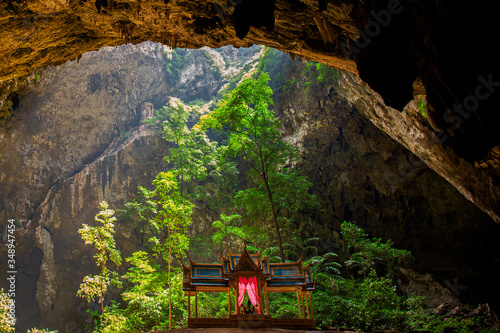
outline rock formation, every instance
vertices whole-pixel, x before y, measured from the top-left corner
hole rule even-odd
[[[500,293],[494,281],[500,273],[498,259],[499,247],[493,245],[500,229],[487,215],[475,209],[450,185],[416,156],[398,145],[397,141],[382,133],[362,116],[369,112],[374,112],[372,105],[386,109],[372,90],[370,94],[364,84],[352,84],[353,78],[346,74],[340,75],[338,84],[332,88],[306,89],[305,78],[300,76],[300,64],[295,71],[284,75],[300,78],[290,92],[278,94],[276,104],[290,139],[304,149],[302,169],[314,184],[313,191],[318,197],[325,211],[316,218],[320,221],[330,221],[314,227],[320,237],[328,235],[324,241],[327,245],[335,243],[335,232],[342,221],[355,221],[374,236],[392,239],[398,247],[410,249],[417,259],[417,266],[420,271],[432,272],[434,278],[444,286],[448,287],[452,294],[473,302],[488,298],[488,293]],[[458,285],[468,287],[464,290],[454,288]],[[480,285],[492,286],[481,291]],[[483,249],[475,247],[480,244],[485,245]],[[362,99],[365,103],[358,103],[357,99]],[[416,112],[408,110],[401,114]],[[282,62],[290,61],[283,57]],[[335,251],[341,254],[342,248]]]

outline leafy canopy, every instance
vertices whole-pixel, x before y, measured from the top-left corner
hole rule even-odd
[[[356,266],[360,267],[360,272],[366,276],[372,268],[380,270],[384,270],[386,274],[394,274],[399,267],[403,267],[412,263],[414,259],[410,252],[406,250],[398,249],[394,248],[391,240],[384,242],[379,238],[370,239],[363,229],[358,226],[354,223],[344,221],[341,225],[341,231],[349,249],[352,252],[350,260],[346,261],[346,266]]]
[[[166,242],[162,243],[162,240],[155,236],[149,240],[155,244],[154,249],[157,254],[163,257],[166,262],[171,262],[171,253],[179,258],[184,258],[189,247],[189,238],[186,233],[188,228],[191,223],[191,217],[193,205],[187,200],[182,197],[178,190],[178,185],[175,176],[172,172],[160,172],[153,182],[155,189],[150,190],[140,187],[146,198],[146,203],[152,211],[153,215],[149,221],[153,229],[158,233],[162,233],[167,236]]]
[[[238,214],[228,216],[224,214],[221,214],[220,219],[213,222],[211,226],[215,229],[219,229],[214,232],[212,239],[214,244],[220,244],[220,248],[221,252],[223,243],[227,243],[230,249],[232,247],[232,243],[237,239],[246,240],[247,235],[246,234],[243,227],[240,227],[242,217]]]
[[[164,139],[175,144],[174,148],[170,148],[170,155],[165,157],[166,161],[174,163],[174,174],[178,176],[181,188],[183,190],[186,182],[188,182],[195,178],[201,180],[205,179],[207,172],[207,166],[210,162],[211,158],[211,154],[215,149],[215,144],[210,141],[205,132],[201,131],[196,128],[188,128],[188,120],[194,115],[200,112],[200,108],[195,106],[187,106],[178,99],[171,97],[169,105],[164,107],[166,118],[163,123],[163,129],[162,134]]]
[[[151,207],[154,216],[149,220],[153,228],[164,235],[163,240],[153,236],[150,240],[154,245],[153,250],[156,252],[157,256],[162,258],[167,264],[168,294],[169,329],[171,329],[172,321],[172,268],[172,264],[173,258],[181,259],[185,257],[189,247],[189,237],[187,234],[187,229],[192,223],[191,217],[193,205],[187,200],[183,198],[178,188],[176,178],[173,172],[160,172],[152,183],[155,189],[151,191],[141,188],[147,199],[146,203]],[[141,259],[137,257],[134,259]]]
[[[281,236],[279,218],[280,210],[285,210],[288,215],[281,218],[290,218],[301,209],[310,204],[317,203],[316,198],[306,192],[311,185],[306,178],[300,175],[298,170],[291,167],[297,162],[299,155],[298,149],[282,138],[280,121],[269,107],[273,105],[272,91],[268,84],[269,76],[266,72],[254,79],[250,78],[244,80],[233,90],[226,95],[215,110],[201,117],[197,126],[202,129],[212,128],[228,132],[228,152],[233,156],[242,158],[248,171],[249,180],[254,187],[239,191],[235,198],[240,207],[246,211],[248,217],[260,220],[264,226],[269,220],[274,223],[281,259],[284,263],[285,257]]]
[[[116,248],[116,244],[114,238],[115,231],[114,224],[116,220],[114,216],[114,210],[109,209],[109,205],[104,201],[99,203],[101,210],[95,217],[95,221],[101,224],[93,227],[86,224],[78,231],[87,245],[93,245],[97,251],[94,256],[96,265],[100,270],[99,275],[89,275],[85,276],[76,295],[85,299],[90,303],[97,299],[98,303],[101,304],[101,311],[103,311],[103,304],[108,288],[112,284],[120,288],[121,284],[117,271],[109,270],[107,266],[111,261],[118,267],[121,263],[121,256],[120,251]]]

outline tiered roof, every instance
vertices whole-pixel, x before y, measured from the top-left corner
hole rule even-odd
[[[269,291],[274,292],[279,292],[294,291],[298,289],[305,291],[310,291],[314,290],[314,284],[309,265],[305,267],[302,264],[302,257],[298,262],[284,263],[270,263],[268,255],[263,259],[261,252],[254,254],[249,254],[245,247],[241,254],[235,254],[228,251],[227,258],[221,254],[221,264],[213,264],[197,263],[190,260],[190,267],[184,266],[183,269],[184,278],[183,283],[183,290],[188,291],[222,291],[226,290],[230,287],[234,287],[238,276],[258,276],[260,281],[265,283]]]

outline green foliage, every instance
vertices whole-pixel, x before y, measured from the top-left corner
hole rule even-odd
[[[106,307],[98,327],[94,332],[106,333],[125,332],[145,332],[167,330],[170,324],[169,315],[169,300],[170,296],[168,291],[165,287],[168,283],[168,278],[167,273],[158,271],[154,279],[145,274],[148,280],[157,279],[152,286],[152,290],[145,289],[143,294],[139,293],[128,294],[128,303],[125,309],[119,307],[117,303],[113,302]],[[187,323],[187,300],[182,289],[182,274],[178,271],[171,277],[171,301],[172,307],[171,316],[172,322],[170,326],[173,328],[178,328],[185,327]],[[134,274],[126,273],[130,277]]]
[[[215,231],[212,240],[214,244],[220,244],[220,251],[224,250],[223,249],[223,244],[227,245],[231,248],[234,241],[239,238],[239,239],[246,240],[246,234],[244,233],[244,229],[240,226],[242,217],[238,214],[228,216],[224,214],[221,214],[220,219],[213,222],[211,226],[215,229],[220,229]]]
[[[55,330],[43,329],[31,328],[33,329],[28,329],[26,333],[56,333],[59,331]]]
[[[118,267],[121,263],[121,258],[119,250],[116,249],[116,244],[113,236],[115,231],[113,222],[117,220],[114,216],[114,210],[109,209],[109,205],[104,201],[99,203],[101,210],[95,217],[95,221],[99,222],[102,226],[91,227],[87,224],[83,224],[83,227],[78,231],[85,242],[86,245],[92,245],[96,248],[97,252],[94,256],[96,260],[96,265],[99,267],[104,267],[108,261],[113,261]]]
[[[134,285],[122,293],[122,298],[130,304],[132,305],[136,302],[141,300],[141,297],[151,294],[157,294],[163,290],[165,279],[166,281],[165,275],[158,267],[154,267],[150,262],[148,253],[142,251],[138,251],[133,253],[131,257],[126,258],[126,261],[132,265],[124,276],[124,278]]]
[[[165,66],[164,66],[167,77],[167,79],[171,85],[175,86],[179,81],[182,70],[188,63],[187,51],[182,49],[177,48],[170,53],[170,56],[165,56]]]
[[[228,297],[227,293],[207,293],[199,292],[198,295],[198,316],[204,318],[228,318]],[[233,309],[236,302],[234,295],[235,294],[231,294],[231,302]]]
[[[424,312],[422,305],[422,297],[412,297],[408,298],[399,296],[393,283],[390,279],[377,277],[373,271],[364,279],[360,280],[334,278],[327,274],[321,273],[314,275],[318,291],[313,294],[313,303],[316,310],[315,315],[318,325],[322,327],[332,326],[345,327],[367,331],[379,329],[392,329],[407,330],[411,326],[415,316],[422,317]]]
[[[341,226],[341,231],[343,236],[350,251],[352,250],[351,259],[345,262],[346,267],[357,267],[360,269],[358,273],[365,275],[374,267],[380,275],[390,275],[395,274],[398,268],[408,266],[413,263],[414,259],[410,252],[406,250],[397,249],[393,248],[393,242],[390,240],[384,243],[380,238],[369,239],[367,234],[359,227],[354,223],[344,221]]]
[[[167,263],[168,291],[169,329],[171,329],[172,322],[171,318],[172,310],[172,304],[171,300],[173,292],[171,288],[171,281],[172,263],[174,258],[180,259],[185,258],[189,245],[189,238],[187,234],[187,228],[192,224],[191,217],[193,206],[190,202],[183,198],[178,190],[178,187],[175,176],[172,172],[160,172],[152,183],[155,189],[151,191],[141,188],[147,200],[146,202],[154,212],[154,216],[149,220],[154,230],[163,233],[164,239],[153,237],[149,239],[154,245],[153,250],[157,256],[161,258]]]
[[[315,256],[310,259],[311,267],[311,273],[314,275],[323,274],[327,274],[334,277],[340,276],[340,270],[342,265],[336,261],[337,259],[337,254],[333,253],[332,251],[321,256]]]
[[[465,318],[460,316],[452,318],[451,317],[445,318],[437,316],[429,320],[419,327],[422,330],[427,332],[446,333],[450,332],[457,333],[467,333],[474,332],[487,333],[491,333],[498,332],[498,329],[492,329],[485,327],[482,322],[482,318],[478,317],[467,317]]]
[[[394,249],[392,242],[382,243],[380,239],[370,239],[363,229],[350,222],[344,222],[341,227],[342,235],[352,253],[350,259],[345,262],[346,267],[356,257],[366,263],[365,274],[356,279],[351,276],[339,276],[345,272],[338,261],[336,254],[328,253],[321,256],[316,256],[310,259],[311,268],[316,286],[316,290],[313,294],[313,300],[316,322],[319,327],[342,327],[369,332],[376,330],[388,330],[393,329],[405,332],[479,332],[482,326],[481,318],[446,318],[432,315],[429,309],[424,309],[424,296],[402,296],[397,290],[395,283],[395,273],[400,267],[408,265],[412,260],[411,254],[407,251]],[[392,274],[379,274],[390,270]],[[386,267],[381,271],[380,266]]]
[[[311,62],[313,61],[308,61],[302,71],[302,75],[308,78],[308,81],[305,83],[307,91],[318,91],[322,89],[336,85],[338,82],[338,72],[336,69],[332,69],[325,65],[321,63]]]
[[[263,55],[259,62],[258,69],[260,71],[269,73],[270,76],[274,76],[275,73],[281,69],[281,55],[284,54],[280,51],[272,48],[266,47]]]
[[[135,268],[143,271],[128,271],[127,276],[130,282],[134,281],[134,287],[121,294],[126,302],[127,300],[127,307],[123,313],[127,319],[129,327],[142,330],[165,329],[169,327],[169,301],[172,307],[171,310],[172,327],[182,327],[185,323],[187,315],[187,301],[182,290],[182,274],[178,268],[172,269],[172,275],[169,282],[167,271],[156,268],[152,272],[148,273],[137,267]]]
[[[239,245],[245,243],[248,251],[257,253],[261,249],[249,244],[256,244],[260,245],[269,243],[269,235],[266,229],[259,226],[248,224],[242,224],[242,217],[238,213],[227,217],[225,214],[221,214],[221,220],[213,221],[212,226],[215,230],[216,229],[212,237],[212,242],[215,244],[220,244],[219,251],[223,253],[223,244],[227,245],[229,249],[234,249],[235,245]],[[267,251],[264,256],[271,251],[267,249]],[[278,255],[277,259],[281,259]]]
[[[172,98],[170,102],[170,106],[167,110],[166,115],[166,119],[163,123],[163,138],[168,142],[173,142],[176,146],[170,149],[170,155],[165,158],[168,162],[173,162],[175,169],[174,173],[178,176],[182,191],[184,190],[185,184],[195,178],[202,180],[206,177],[207,171],[207,166],[210,161],[210,153],[215,150],[215,145],[211,142],[203,131],[199,131],[197,127],[191,128],[187,126],[188,119],[192,116],[192,114],[198,111],[198,107],[191,107],[184,105],[181,101]]]
[[[166,119],[165,109],[163,108],[161,109],[154,109],[154,116],[151,118],[143,120],[141,120],[141,123],[145,124],[154,125],[160,127],[165,119]]]
[[[282,261],[279,247],[277,246],[273,246],[265,248],[262,253],[265,256],[269,256],[269,261],[273,263],[283,262]]]
[[[238,172],[234,163],[228,157],[226,146],[217,146],[216,142],[210,140],[205,132],[198,126],[189,127],[187,122],[201,113],[200,107],[184,105],[180,100],[172,98],[168,107],[164,107],[163,136],[166,141],[173,142],[175,146],[170,149],[170,154],[165,159],[174,164],[173,172],[178,177],[182,195],[192,200],[203,200],[209,203],[212,209],[227,206],[232,202],[230,198],[232,191],[228,190],[236,183],[235,178]],[[209,182],[200,186],[194,181],[203,181],[209,178]]]
[[[312,187],[312,183],[308,181],[306,177],[300,174],[300,169],[286,166],[278,169],[268,171],[268,182],[271,189],[274,205],[276,212],[282,213],[282,218],[292,219],[297,214],[302,211],[307,211],[318,210],[321,208],[315,196],[308,193],[308,189]],[[260,220],[263,225],[271,219],[271,212],[262,208],[266,206],[267,199],[266,186],[264,182],[258,182],[255,187],[243,191],[239,191],[235,198],[238,206],[244,208],[246,216],[256,221]],[[296,157],[290,152],[289,156],[289,161],[296,161]]]
[[[201,107],[205,105],[208,102],[202,99],[195,99],[191,101],[187,104],[190,106],[194,106]]]
[[[138,249],[143,250],[149,249],[147,241],[153,232],[151,225],[148,221],[154,217],[155,209],[150,205],[146,204],[147,198],[149,191],[143,187],[139,187],[137,198],[132,201],[125,203],[125,209],[118,209],[118,217],[122,220],[131,222],[131,227],[133,231],[137,236],[139,241]]]
[[[316,255],[305,261],[305,265],[310,264],[317,291],[312,294],[314,312],[317,326],[322,328],[329,327],[342,327],[369,332],[376,330],[396,329],[407,332],[423,329],[425,323],[429,322],[428,312],[423,307],[423,297],[417,296],[401,296],[396,289],[394,275],[378,276],[376,270],[372,267],[367,268],[366,274],[355,279],[346,272],[335,253],[330,252],[320,255]],[[372,258],[385,255],[393,257],[407,257],[410,253],[392,248],[392,243],[383,243],[378,239],[369,239],[366,233],[353,223],[344,222],[342,226],[342,234],[350,249],[364,258]],[[270,299],[273,316],[280,318],[298,318],[296,295],[289,293],[277,295],[271,295]],[[316,238],[302,239],[298,230],[294,237],[294,242],[301,245],[304,249],[309,247],[312,252]],[[408,262],[403,260],[389,260],[381,262],[395,270]],[[263,252],[272,252],[272,249],[267,249]]]
[[[207,175],[207,182],[205,182],[201,188],[203,191],[199,193],[198,198],[206,202],[211,209],[219,211],[223,213],[229,214],[234,211],[234,197],[236,193],[239,182],[238,176],[239,172],[236,162],[231,156],[229,152],[229,147],[225,145],[218,145],[210,154]]]
[[[295,319],[299,318],[299,313],[297,303],[297,297],[295,293],[270,293],[269,298],[270,308],[273,318],[284,319]]]
[[[118,304],[114,301],[112,301],[111,304],[105,307],[98,326],[94,328],[93,332],[98,333],[107,333],[124,332],[130,333],[139,331],[129,324],[124,310],[119,308]]]
[[[318,82],[322,84],[324,87],[331,86],[337,83],[339,79],[338,75],[338,71],[336,69],[332,69],[326,65],[322,63],[315,63],[316,71],[318,72],[318,76],[317,78]]]
[[[117,219],[114,216],[114,210],[111,210],[106,202],[102,201],[100,204],[101,210],[95,217],[95,221],[102,225],[91,227],[85,223],[79,232],[86,245],[93,245],[97,251],[94,256],[97,266],[100,270],[100,275],[89,275],[85,276],[76,295],[87,300],[89,303],[97,299],[98,303],[101,304],[101,310],[103,310],[103,303],[109,286],[113,285],[120,287],[121,283],[117,272],[107,268],[108,263],[112,262],[118,267],[121,263],[121,256],[120,252],[116,247],[114,236],[115,230],[113,222]]]
[[[152,217],[149,221],[154,231],[161,234],[160,239],[153,236],[150,240],[154,245],[154,250],[157,255],[163,258],[166,262],[171,263],[173,255],[179,259],[184,258],[189,247],[189,239],[186,233],[188,228],[191,223],[191,217],[193,205],[180,195],[175,177],[172,172],[160,172],[153,182],[154,190],[150,191],[142,187],[139,188],[144,194],[147,200],[146,203],[154,213]]]
[[[218,100],[226,94],[235,89],[240,83],[245,74],[249,72],[252,68],[253,65],[250,63],[246,63],[243,67],[239,72],[239,73],[232,78],[230,80],[219,92],[216,98],[216,100]]]
[[[114,303],[106,308],[103,313],[97,332],[133,332],[168,329],[185,326],[186,316],[186,302],[182,290],[182,274],[179,268],[174,266],[174,259],[184,259],[189,248],[189,238],[186,233],[190,224],[193,205],[181,196],[175,176],[172,172],[160,172],[153,182],[154,190],[149,190],[143,187],[138,187],[142,199],[128,204],[128,209],[124,211],[123,215],[147,222],[149,233],[154,236],[149,238],[151,254],[145,251],[134,252],[126,261],[131,265],[124,277],[127,281],[127,287],[121,295],[126,304],[126,308],[120,308],[118,304]]]
[[[239,191],[235,199],[240,208],[244,209],[246,216],[260,221],[263,226],[268,220],[274,223],[281,259],[285,261],[278,218],[278,214],[281,210],[285,211],[281,218],[292,218],[295,213],[309,204],[318,206],[315,197],[306,192],[311,185],[306,178],[300,175],[298,170],[288,167],[296,161],[299,155],[298,150],[289,143],[282,139],[280,131],[281,123],[269,107],[273,104],[271,88],[267,85],[270,76],[266,73],[262,73],[258,78],[243,80],[240,85],[225,96],[216,109],[201,118],[198,127],[205,129],[212,128],[218,130],[225,130],[229,131],[228,148],[228,153],[236,157],[242,158],[247,168],[250,181],[255,185],[248,189]]]
[[[427,118],[426,109],[426,97],[421,95],[418,95],[417,108],[420,112],[423,117],[426,118]]]
[[[288,92],[295,82],[289,82],[298,79],[293,79],[287,80],[288,73],[294,69],[298,62],[294,63],[287,54],[272,48],[266,47],[263,55],[260,60],[258,67],[259,72],[267,72],[271,78],[269,84],[269,85],[274,92],[280,92],[281,90]]]
[[[204,232],[200,232],[195,234],[190,240],[190,256],[194,261],[199,262],[212,262],[213,258],[213,252],[214,248],[212,238],[213,234],[209,229]]]
[[[122,293],[122,297],[127,303],[127,308],[122,313],[127,319],[129,327],[139,329],[152,329],[157,326],[168,326],[168,311],[164,311],[169,308],[169,290],[172,294],[172,316],[174,326],[182,326],[184,322],[186,302],[182,290],[182,274],[178,268],[172,268],[172,273],[170,285],[168,271],[161,269],[156,263],[152,262],[147,253],[142,251],[134,253],[132,256],[126,259],[131,265],[125,277],[132,286]]]
[[[0,289],[0,331],[7,333],[14,332],[14,327],[16,322],[16,318],[10,315],[11,309],[15,309],[15,304],[13,300],[5,293],[3,289]]]

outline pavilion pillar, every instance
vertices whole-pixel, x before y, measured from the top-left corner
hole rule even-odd
[[[191,295],[190,293],[186,294],[188,295],[188,318],[191,318],[190,301]]]
[[[302,313],[301,301],[300,297],[299,291],[298,288],[296,293],[297,293],[298,304],[299,312],[299,318],[301,319],[303,318],[302,315]]]
[[[230,288],[228,288],[228,319],[231,314],[231,295]]]
[[[234,289],[233,293],[235,297],[235,310],[234,314],[238,314],[239,313],[238,310],[239,312],[238,307],[239,309],[238,304],[238,296],[237,291],[238,290]]]
[[[310,314],[309,305],[311,304],[308,304],[308,299],[307,301],[308,296],[307,294],[303,294],[303,298],[305,303],[305,313],[307,313],[307,319],[310,319]]]
[[[304,303],[304,294],[301,292],[300,291],[300,296],[302,308],[302,318],[304,319],[308,318],[306,316],[306,308],[307,304]]]
[[[236,309],[236,313],[239,314],[240,314],[240,307],[238,303],[239,293],[239,284],[237,284],[238,288],[235,288],[236,298],[236,305],[235,303]]]
[[[314,319],[314,314],[313,310],[312,297],[310,293],[309,294],[310,305],[311,315],[311,319]]]
[[[198,301],[197,292],[195,292],[195,318],[198,318]]]
[[[261,292],[262,291],[263,291],[261,287],[260,289],[257,285],[258,291],[257,295],[258,295],[260,300],[259,303],[259,310],[256,312],[259,314],[264,314],[263,304],[262,297],[263,296]]]
[[[267,285],[266,283],[264,286],[264,298],[266,311],[266,315],[270,315],[270,310],[268,294]]]

